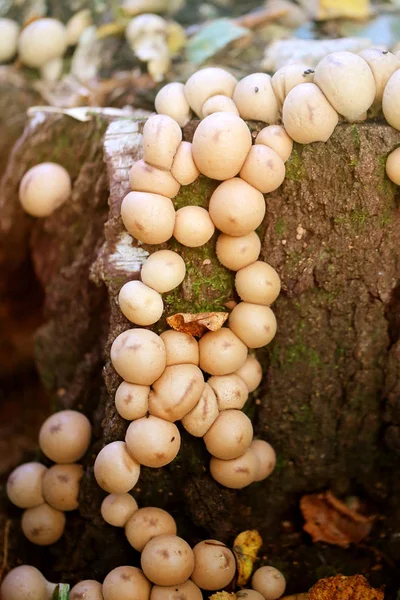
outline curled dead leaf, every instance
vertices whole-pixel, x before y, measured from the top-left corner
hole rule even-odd
[[[196,337],[200,337],[208,331],[216,331],[220,329],[228,318],[228,313],[222,312],[193,313],[178,313],[166,318],[167,322],[171,327],[177,331],[183,332],[192,335]]]
[[[384,591],[372,588],[366,579],[361,575],[356,575],[348,577],[340,575],[320,580],[310,590],[307,596],[307,600],[384,600]]]
[[[236,559],[237,567],[237,586],[245,586],[251,576],[256,558],[262,545],[262,539],[257,530],[247,530],[239,534],[234,541],[233,550]]]
[[[209,597],[209,600],[236,600],[236,595],[235,593],[231,593],[224,591],[220,591],[213,594]]]
[[[303,529],[310,534],[314,542],[320,541],[346,548],[352,543],[358,543],[368,536],[371,530],[374,517],[367,517],[349,508],[342,502],[334,496],[331,492],[328,491],[320,494],[308,495],[301,497],[300,506],[305,522]]]

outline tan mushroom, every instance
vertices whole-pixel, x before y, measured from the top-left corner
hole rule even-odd
[[[136,511],[127,522],[125,528],[125,534],[131,546],[138,551],[142,552],[147,543],[152,539],[160,535],[176,535],[177,531],[176,523],[172,516],[165,510],[155,507],[145,507]]]
[[[188,412],[192,410],[199,400],[204,388],[204,378],[202,373],[198,366],[191,364],[180,364],[167,367],[159,379],[154,382],[153,389],[150,393],[149,398],[149,413],[160,418],[172,422],[182,419]]]
[[[207,210],[198,206],[186,206],[181,208],[176,212],[175,225],[173,233],[176,240],[183,245],[189,247],[200,247],[207,243],[211,238],[214,233],[215,228],[213,223]]]
[[[102,584],[94,580],[83,580],[78,583],[70,590],[69,595],[69,600],[103,600],[102,588]]]
[[[122,441],[114,441],[103,447],[97,456],[94,465],[94,475],[99,486],[106,491],[113,494],[121,494],[126,493],[132,489],[138,481],[140,474],[140,465],[131,454],[126,443]]]
[[[143,329],[130,329],[120,334],[114,341],[112,345],[110,354],[112,363],[118,374],[127,382],[142,385],[152,385],[156,379],[160,377],[166,366],[166,355],[164,343],[158,335],[151,331]]]
[[[398,101],[400,90],[400,68],[391,76],[384,90],[382,101],[382,108],[385,119],[391,126],[400,131],[400,105]]]
[[[400,59],[393,53],[376,48],[367,48],[359,53],[360,57],[367,62],[372,72],[376,86],[376,92],[374,102],[375,105],[381,105],[384,90],[388,81],[394,72],[400,68]]]
[[[245,382],[248,388],[249,393],[253,392],[258,387],[261,382],[262,378],[262,370],[261,365],[257,359],[253,356],[249,355],[243,365],[236,372]]]
[[[248,398],[248,389],[246,384],[242,378],[234,373],[227,375],[210,377],[207,383],[213,390],[216,396],[218,404],[218,408],[220,411],[230,409],[242,409]]]
[[[271,566],[262,566],[253,573],[252,580],[252,587],[262,595],[265,600],[276,600],[282,596],[286,587],[286,582],[284,577],[280,571]]]
[[[211,375],[225,375],[233,372],[241,367],[246,360],[248,351],[246,346],[229,328],[222,328],[213,332],[209,332],[202,336],[199,342],[200,360],[200,368]]]
[[[208,99],[204,104],[202,108],[202,113],[203,119],[211,114],[218,112],[229,112],[239,116],[239,112],[234,101],[230,98],[226,96],[222,95],[215,95]]]
[[[191,112],[189,104],[186,99],[185,94],[185,85],[179,82],[171,82],[160,89],[155,98],[155,108],[158,114],[166,115],[175,120],[180,127],[184,127],[189,121]]]
[[[264,600],[264,597],[258,592],[254,590],[250,589],[242,589],[237,592],[236,593],[236,597],[240,600]]]
[[[260,121],[272,124],[277,122],[278,118],[278,105],[271,83],[271,76],[265,73],[253,73],[240,80],[236,86],[233,95],[233,99],[238,109],[242,119]]]
[[[186,82],[184,91],[186,99],[191,107],[198,117],[202,118],[202,108],[205,102],[214,95],[223,95],[231,98],[237,82],[236,78],[223,69],[214,67],[208,67],[200,70],[194,73]]]
[[[272,75],[271,83],[275,96],[277,100],[279,109],[281,110],[287,96],[292,89],[298,85],[305,83],[313,83],[314,74],[314,70],[302,63],[291,64],[286,65],[277,70],[273,76]]]
[[[253,429],[251,421],[241,410],[229,409],[221,411],[219,415],[204,437],[204,441],[207,449],[211,455],[224,460],[228,460],[236,458],[242,455],[250,445],[253,439]]]
[[[386,173],[390,180],[396,184],[396,185],[400,185],[400,148],[397,148],[389,154],[386,161]]]
[[[55,589],[57,585],[47,581],[39,570],[32,566],[28,565],[21,565],[11,570],[5,577],[0,588],[0,592],[2,600],[51,600]]]
[[[198,343],[193,336],[185,333],[176,331],[171,329],[161,333],[160,336],[164,343],[166,351],[166,364],[169,366],[180,364],[192,364],[198,366],[199,364],[199,350]]]
[[[207,382],[204,386],[203,392],[199,400],[193,409],[182,418],[182,425],[190,434],[196,437],[203,437],[217,418],[219,414],[217,399],[214,392]]]
[[[124,316],[136,325],[147,326],[155,323],[162,317],[164,306],[162,298],[160,294],[140,281],[130,281],[123,285],[119,293],[118,300],[120,309]]]
[[[151,254],[143,265],[141,271],[141,278],[144,284],[155,290],[161,294],[170,291],[178,286],[183,282],[186,272],[185,262],[179,254],[170,250],[161,250]]]
[[[64,532],[66,521],[64,512],[59,511],[45,503],[25,510],[22,516],[21,523],[21,527],[24,534],[27,539],[34,544],[42,546],[55,544],[60,539]]]
[[[0,63],[4,63],[10,61],[15,55],[17,51],[18,39],[20,28],[17,22],[11,19],[5,18],[0,18]]]
[[[64,167],[58,164],[50,162],[45,162],[34,166],[26,172],[21,181],[19,189],[19,199],[22,206],[27,213],[35,217],[45,217],[49,216],[68,200],[71,193],[71,179],[69,174]]]
[[[237,271],[249,265],[259,258],[261,247],[261,242],[259,237],[255,231],[242,236],[232,236],[222,233],[218,237],[216,245],[216,251],[217,257],[220,263],[232,271]]]
[[[30,23],[21,31],[18,42],[18,52],[20,60],[28,67],[39,68],[43,67],[51,61],[61,58],[65,53],[67,46],[67,34],[64,25],[56,19],[48,18],[40,18]]]
[[[255,144],[262,144],[267,146],[276,152],[284,163],[290,157],[293,147],[293,141],[282,126],[278,125],[271,125],[266,127],[259,132],[255,140]]]
[[[235,279],[235,285],[237,293],[243,301],[250,302],[257,304],[269,305],[273,303],[279,295],[281,288],[281,284],[279,276],[275,269],[265,262],[257,261],[237,271]]]
[[[194,182],[199,177],[200,173],[194,161],[192,151],[192,143],[183,140],[178,147],[172,166],[171,172],[175,179],[182,185],[188,185]]]
[[[150,600],[202,600],[203,598],[202,594],[199,588],[190,579],[181,584],[172,586],[159,586],[157,585],[153,586],[151,593]]]
[[[268,477],[273,471],[275,467],[276,463],[276,455],[274,450],[270,444],[266,441],[257,439],[252,441],[250,448],[255,454],[257,459],[257,468],[255,476],[254,481],[260,481]]]
[[[71,46],[77,45],[84,31],[93,24],[93,21],[90,9],[82,9],[77,12],[73,14],[66,24],[66,32],[68,45]]]
[[[211,475],[217,482],[226,487],[233,489],[241,489],[249,485],[254,481],[257,471],[258,464],[255,454],[249,447],[242,455],[237,458],[229,460],[224,460],[214,457],[211,458],[210,465],[210,471]]]
[[[182,132],[180,127],[176,121],[167,115],[153,115],[147,119],[143,129],[143,148],[144,160],[149,164],[159,169],[170,171],[172,166],[173,160],[179,145],[182,140]]]
[[[138,511],[138,504],[131,494],[127,493],[120,494],[109,494],[103,501],[101,505],[101,514],[105,522],[115,527],[125,527],[127,523],[134,513]]]
[[[271,309],[267,306],[245,302],[240,302],[231,312],[229,318],[229,327],[244,344],[249,348],[260,348],[270,343],[276,334],[277,325],[275,316]]]
[[[209,205],[209,212],[214,225],[221,231],[226,234],[233,236],[243,236],[248,234],[255,230],[262,222],[266,210],[264,197],[261,192],[251,185],[239,178],[235,177],[220,184],[212,194]]]
[[[123,381],[118,388],[115,397],[115,404],[118,414],[123,418],[130,421],[143,417],[148,413],[148,399],[150,391],[150,386],[133,384]]]
[[[42,485],[44,500],[52,507],[61,511],[69,511],[76,510],[79,505],[79,499],[80,483],[84,473],[82,465],[76,464],[56,464],[49,468],[43,478]]]
[[[217,540],[209,539],[200,542],[194,546],[193,551],[195,562],[195,566],[191,578],[194,583],[202,589],[209,591],[213,591],[221,589],[227,586],[232,580],[236,571],[236,563],[234,555],[231,551],[224,543]]]
[[[126,433],[126,442],[130,455],[141,464],[148,467],[157,468],[167,465],[174,460],[180,450],[181,439],[179,431],[175,424],[152,415],[151,416],[140,419],[134,421],[130,424]]]
[[[277,153],[267,146],[260,144],[252,146],[240,171],[240,177],[258,190],[263,193],[268,193],[274,191],[283,183],[285,176],[285,166],[283,161]]]
[[[121,566],[110,571],[104,580],[102,588],[102,592],[105,600],[132,600],[133,597],[136,600],[149,600],[151,588],[151,584],[140,569],[130,566]]]
[[[71,410],[64,410],[53,414],[45,420],[39,432],[39,445],[42,452],[51,460],[55,462],[64,464],[74,462],[83,457],[89,447],[91,439],[91,426],[90,422],[85,415],[77,411]]]
[[[20,508],[30,508],[38,505],[44,502],[42,491],[42,484],[43,478],[47,470],[45,466],[37,462],[28,462],[17,467],[12,471],[7,480],[6,490],[9,499],[12,503]]]
[[[183,584],[191,575],[194,568],[194,556],[192,550],[186,541],[175,535],[159,535],[148,542],[144,548],[141,555],[141,565],[144,573],[149,580],[157,585],[169,586]]]
[[[129,172],[129,176],[131,188],[134,191],[147,192],[160,194],[169,198],[175,197],[178,193],[181,185],[178,182],[169,171],[159,169],[147,163],[143,160],[139,160],[133,164]]]
[[[160,244],[166,242],[172,237],[175,221],[175,210],[171,199],[163,195],[146,192],[130,192],[125,197],[121,206],[121,215],[123,223],[128,232],[139,241],[148,244]]]

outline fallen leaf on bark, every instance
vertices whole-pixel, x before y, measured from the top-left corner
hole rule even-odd
[[[192,335],[196,337],[200,337],[208,331],[216,331],[220,329],[227,319],[229,313],[221,312],[208,312],[195,314],[187,313],[177,313],[167,318],[167,322],[171,327],[177,331],[183,332]]]
[[[307,600],[384,600],[384,591],[372,588],[366,579],[361,575],[356,575],[348,577],[337,575],[336,576],[320,580],[310,589],[307,596]]]
[[[213,594],[209,597],[209,600],[236,600],[236,594],[234,593],[230,593],[225,591],[221,591]]]
[[[319,494],[303,496],[300,502],[300,506],[305,522],[303,529],[310,534],[314,542],[324,542],[346,548],[352,543],[358,543],[368,536],[371,530],[374,517],[367,517],[349,508],[329,491]]]
[[[237,586],[245,586],[252,573],[255,561],[262,544],[262,539],[257,530],[248,530],[239,534],[234,541],[233,550],[236,559],[237,569]],[[240,598],[240,591],[239,593],[238,598]]]

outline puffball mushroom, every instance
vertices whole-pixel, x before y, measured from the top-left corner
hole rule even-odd
[[[167,367],[159,379],[154,382],[153,389],[150,393],[149,398],[149,410],[150,414],[165,420],[172,422],[182,419],[188,412],[192,410],[199,400],[204,388],[204,378],[202,373],[198,366],[191,364],[179,364]]]
[[[248,388],[249,393],[253,392],[259,385],[262,379],[262,370],[261,365],[257,359],[253,356],[249,355],[244,363],[235,373],[241,377],[245,382]]]
[[[270,444],[266,441],[257,439],[252,441],[250,448],[254,453],[257,459],[257,468],[255,477],[253,481],[260,481],[268,477],[273,471],[275,467],[276,463],[276,455],[274,450]]]
[[[126,433],[126,442],[130,455],[141,464],[148,467],[157,468],[165,466],[174,460],[180,450],[181,439],[179,431],[175,424],[152,415],[136,420],[130,424]]]
[[[215,226],[224,233],[233,236],[243,236],[248,234],[255,230],[262,222],[266,210],[264,197],[261,192],[251,185],[239,178],[235,177],[227,180],[220,184],[213,193],[210,199],[209,206],[209,210],[210,216]]]
[[[167,366],[170,366],[178,364],[192,364],[198,366],[199,362],[199,349],[197,340],[191,335],[170,329],[161,333],[160,336],[164,343],[166,351]]]
[[[104,600],[133,600],[149,600],[151,588],[151,584],[140,569],[130,566],[121,566],[110,571],[104,580],[102,590]]]
[[[201,591],[197,585],[195,585],[190,579],[181,584],[172,586],[153,586],[150,597],[150,600],[202,600],[203,598]]]
[[[145,416],[148,411],[148,399],[151,387],[143,385],[133,384],[123,381],[117,389],[115,397],[115,404],[118,414],[125,419],[131,421]]]
[[[131,454],[126,443],[122,441],[114,441],[103,447],[97,455],[94,465],[94,475],[99,486],[104,490],[113,494],[121,494],[126,493],[134,487],[138,480],[140,475],[140,465]]]
[[[28,67],[41,68],[54,59],[61,58],[64,54],[68,45],[66,27],[59,21],[52,18],[42,18],[34,21],[24,27],[19,36],[18,45],[18,52],[20,60]]]
[[[21,181],[19,189],[19,200],[24,210],[29,214],[36,217],[46,217],[50,215],[69,199],[71,192],[71,178],[65,168],[58,164],[50,162],[44,162],[33,167],[25,173]]]
[[[134,513],[138,511],[138,504],[131,494],[127,493],[120,494],[109,494],[103,501],[101,505],[101,514],[105,522],[115,527],[125,527],[125,526]]]
[[[71,511],[77,509],[79,505],[79,498],[80,482],[83,476],[83,469],[82,465],[74,463],[74,464],[61,464],[54,465],[48,469],[43,478],[42,486],[44,499],[51,507],[61,511]]]
[[[155,98],[155,110],[160,114],[166,115],[175,120],[181,128],[183,127],[189,122],[191,113],[190,106],[186,99],[184,92],[185,88],[184,84],[177,82],[173,82],[166,85],[160,89]]]
[[[0,588],[0,592],[2,600],[50,600],[57,585],[47,581],[39,570],[32,566],[28,565],[22,565],[11,570],[5,577]]]
[[[166,242],[172,237],[175,221],[175,210],[171,199],[165,196],[148,192],[130,192],[125,197],[121,206],[121,215],[123,223],[128,232],[139,241],[149,244],[160,244]]]
[[[270,124],[276,123],[278,119],[278,105],[271,83],[271,76],[265,73],[254,73],[245,77],[238,82],[233,93],[233,99],[238,109],[241,118],[247,120],[263,121]]]
[[[254,453],[249,447],[242,455],[237,458],[229,460],[224,460],[214,457],[211,458],[210,465],[210,473],[213,479],[225,487],[232,489],[241,489],[251,484],[254,480],[257,473],[258,462]]]
[[[175,179],[182,185],[188,185],[194,182],[199,177],[200,173],[193,159],[192,148],[192,144],[186,141],[182,141],[179,146],[175,155],[171,170],[171,172]]]
[[[128,521],[125,527],[125,534],[131,546],[138,551],[142,552],[147,543],[152,539],[160,535],[176,535],[177,531],[176,523],[172,516],[165,510],[155,507],[145,507],[136,511]]]
[[[216,395],[208,383],[205,383],[202,395],[193,409],[182,418],[181,422],[186,431],[195,437],[203,437],[207,432],[218,416],[219,412]]]
[[[151,288],[162,294],[170,291],[180,285],[184,280],[186,272],[185,262],[179,254],[170,250],[161,250],[151,254],[142,266],[141,273],[142,282]]]
[[[319,141],[326,142],[332,134],[338,122],[338,114],[328,101],[317,85],[313,83],[306,83],[295,87],[289,92],[283,105],[282,114],[282,118],[283,124],[289,136],[295,141],[302,144],[306,144]]]
[[[242,589],[237,592],[236,593],[236,597],[241,600],[264,600],[264,597],[258,592],[254,590],[250,589]]]
[[[375,81],[376,91],[374,102],[376,104],[380,104],[382,100],[384,90],[388,81],[394,72],[400,68],[400,60],[397,56],[390,52],[382,50],[378,48],[367,48],[359,53],[359,56],[366,61],[372,72]]]
[[[241,367],[244,363],[247,357],[248,350],[245,344],[228,328],[222,328],[216,331],[212,331],[207,333],[200,338],[199,343],[200,361],[199,363],[202,370],[211,375],[225,375],[233,372]]]
[[[285,176],[285,166],[283,161],[277,153],[267,146],[259,144],[252,146],[240,171],[240,177],[258,190],[263,193],[268,193],[274,191],[283,183]]]
[[[237,271],[243,268],[257,260],[259,256],[261,248],[261,242],[259,236],[253,231],[243,236],[231,236],[223,233],[218,236],[216,247],[216,251],[217,257],[220,263],[232,271]]]
[[[14,20],[6,18],[0,18],[0,63],[4,63],[10,61],[15,55],[17,51],[18,39],[20,28],[18,24]]]
[[[20,508],[30,508],[38,505],[44,502],[42,491],[42,481],[47,469],[45,466],[37,462],[30,462],[21,465],[15,468],[8,477],[6,487],[7,494],[9,499],[12,503]]]
[[[287,96],[292,89],[298,85],[305,83],[312,83],[314,76],[314,70],[309,68],[310,67],[302,63],[291,64],[286,65],[277,70],[273,76],[272,75],[271,84],[280,110],[281,109]]]
[[[39,434],[39,445],[42,452],[51,460],[57,463],[66,464],[78,461],[86,452],[90,444],[91,438],[91,424],[87,417],[78,411],[70,410],[64,410],[53,414],[45,420],[40,429]]]
[[[199,118],[202,118],[202,108],[206,101],[213,96],[218,95],[223,95],[231,98],[235,87],[237,83],[237,79],[228,72],[223,69],[214,67],[209,67],[200,70],[191,75],[184,86],[184,91],[186,99],[193,110]]]
[[[207,383],[211,387],[215,394],[217,399],[218,409],[221,411],[229,409],[242,409],[248,398],[248,389],[246,383],[236,374],[233,373],[228,375],[210,377]]]
[[[275,269],[267,263],[261,261],[257,261],[237,271],[235,278],[235,285],[237,293],[243,301],[250,302],[257,304],[269,305],[273,303],[279,295],[281,288],[281,284],[279,276]]]
[[[45,503],[41,505],[31,508],[25,510],[22,516],[21,523],[21,527],[24,534],[27,539],[34,544],[42,546],[54,544],[60,539],[64,532],[66,522],[65,513],[55,509]]]
[[[397,148],[389,154],[386,161],[386,173],[390,180],[396,184],[396,185],[400,185],[400,148]]]
[[[350,52],[344,51],[330,54],[323,58],[315,68],[314,83],[318,86],[334,109],[349,121],[357,120],[370,108],[374,101],[376,94],[376,86],[373,74],[367,62],[360,57]]]
[[[143,146],[144,160],[151,165],[159,169],[171,170],[173,160],[182,138],[182,132],[180,127],[176,121],[169,116],[160,114],[149,117],[146,122],[143,129]]]
[[[215,95],[208,99],[204,104],[202,108],[202,113],[203,119],[211,114],[218,112],[229,112],[239,116],[239,112],[237,107],[234,101],[230,98],[226,96],[222,95]]]
[[[286,582],[284,577],[280,571],[271,566],[263,566],[256,570],[253,574],[251,583],[253,588],[263,596],[265,600],[276,600],[282,596],[286,587]]]
[[[91,26],[93,22],[90,9],[82,9],[70,17],[65,26],[66,28],[67,42],[69,46],[73,46],[78,44],[81,36],[85,29]]]
[[[211,455],[224,460],[228,460],[237,458],[243,454],[251,444],[253,437],[253,429],[251,421],[241,410],[231,409],[221,411],[219,415],[204,437],[204,441],[207,449]]]
[[[169,171],[159,169],[147,163],[142,159],[133,164],[129,172],[129,176],[131,188],[134,191],[148,192],[153,193],[160,194],[169,198],[173,198],[179,193],[180,185],[178,182]]]
[[[293,147],[293,141],[282,126],[278,125],[270,125],[261,130],[257,135],[255,140],[255,144],[262,144],[267,146],[276,152],[284,163],[290,157]]]
[[[112,364],[119,375],[127,382],[142,385],[151,385],[160,377],[164,370],[166,365],[166,353],[164,344],[162,340],[158,335],[151,331],[137,328],[138,329],[130,329],[120,334],[113,342],[110,353]]]
[[[103,600],[102,588],[102,584],[94,580],[83,580],[78,583],[70,590],[68,598],[70,600]]]
[[[191,578],[194,583],[200,588],[209,591],[219,590],[227,586],[232,580],[236,571],[236,563],[234,555],[231,551],[224,543],[217,540],[209,539],[200,542],[194,546],[193,551],[195,562],[195,566]]]
[[[193,159],[200,172],[210,178],[220,180],[225,180],[234,177],[241,169],[252,144],[251,134],[245,122],[239,117],[231,113],[218,112],[205,117],[198,126],[193,135],[192,148]]]
[[[229,315],[229,327],[244,344],[249,348],[260,348],[270,343],[276,334],[277,326],[275,315],[269,307],[257,304],[245,302],[239,302]]]
[[[176,240],[183,245],[189,247],[199,247],[208,242],[214,233],[214,225],[207,210],[198,206],[186,206],[179,209],[176,213],[175,224],[173,234]]]
[[[118,299],[119,307],[126,318],[136,325],[147,326],[156,323],[161,317],[163,312],[164,306],[162,298],[158,292],[141,282],[137,281],[130,281],[123,285],[119,293]]]
[[[194,568],[194,557],[193,552],[188,543],[181,538],[175,535],[159,535],[148,542],[144,548],[141,555],[141,565],[144,573],[149,580],[157,585],[169,586],[183,584],[191,575]]]
[[[400,106],[398,100],[400,92],[400,70],[397,70],[390,78],[384,90],[382,101],[382,108],[385,119],[391,126],[400,131]]]

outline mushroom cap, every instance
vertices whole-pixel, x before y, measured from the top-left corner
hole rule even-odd
[[[44,499],[49,505],[58,510],[63,511],[69,511],[77,509],[79,505],[79,500],[80,482],[84,473],[82,465],[74,463],[72,464],[58,464],[54,465],[48,469],[43,478],[42,485]]]
[[[90,422],[86,416],[79,412],[74,410],[64,410],[53,414],[45,420],[40,429],[39,436],[39,445],[42,452],[51,460],[57,463],[68,464],[79,460],[86,452],[89,447],[91,439],[91,426]]]
[[[191,364],[179,364],[167,367],[159,379],[154,382],[153,389],[150,393],[149,398],[149,413],[163,419],[172,422],[182,419],[186,414],[192,410],[199,400],[204,388],[204,378],[202,373],[198,366]]]
[[[204,440],[207,450],[211,455],[224,460],[228,460],[236,458],[242,455],[250,445],[253,439],[253,429],[251,421],[241,410],[231,409],[221,411],[214,423],[205,435]]]
[[[202,118],[202,108],[205,102],[214,95],[224,95],[231,98],[235,87],[237,83],[237,79],[228,72],[223,69],[215,67],[209,67],[200,70],[191,75],[187,81],[184,90],[185,96],[189,104],[198,117]]]
[[[391,126],[400,131],[400,105],[398,101],[400,90],[400,70],[397,70],[390,78],[384,90],[382,101],[382,108],[385,119]]]
[[[275,269],[267,263],[261,261],[257,261],[237,271],[235,278],[235,285],[237,293],[243,301],[250,302],[257,304],[269,305],[273,303],[279,295],[281,288],[281,284],[279,276]]]
[[[121,215],[123,223],[128,232],[139,241],[149,244],[160,244],[166,242],[172,237],[175,221],[175,210],[171,199],[163,195],[146,192],[130,192],[125,197],[121,206]]]
[[[260,593],[255,590],[249,589],[242,589],[237,592],[236,593],[236,597],[240,600],[264,600],[264,598]]]
[[[276,71],[271,80],[271,84],[280,109],[281,109],[288,94],[293,88],[300,84],[313,82],[314,74],[314,70],[309,68],[310,67],[302,63],[297,63],[286,65]]]
[[[275,151],[267,146],[260,144],[252,146],[247,156],[240,173],[240,177],[263,193],[268,193],[277,189],[283,182],[285,178],[285,166],[283,161]]]
[[[289,158],[293,148],[293,141],[282,126],[278,125],[270,125],[261,130],[257,135],[255,140],[255,144],[262,144],[267,146],[276,152],[284,162]]]
[[[27,565],[22,565],[11,570],[5,577],[1,585],[0,590],[2,600],[51,600],[53,590],[56,586],[47,582],[41,572],[33,566]]]
[[[344,51],[330,54],[323,58],[315,68],[314,82],[321,90],[336,111],[350,121],[356,120],[372,106],[376,95],[376,87],[373,74],[367,62],[360,57],[350,52]]]
[[[104,580],[102,590],[104,600],[149,600],[151,588],[151,584],[140,569],[130,566],[121,566],[110,571]]]
[[[78,44],[79,40],[85,29],[91,26],[93,22],[90,9],[82,9],[72,15],[65,25],[66,29],[67,41],[68,45],[71,46]]]
[[[260,348],[270,343],[276,334],[277,326],[275,315],[269,307],[257,304],[245,302],[240,302],[231,312],[229,318],[229,327],[244,344],[249,348]]]
[[[167,366],[170,366],[178,364],[192,364],[198,366],[199,364],[199,349],[197,340],[191,335],[170,329],[161,333],[160,336],[164,343],[166,351]]]
[[[36,217],[46,217],[50,215],[62,205],[69,197],[71,193],[71,179],[69,174],[64,167],[58,164],[50,162],[45,162],[34,166],[25,173],[21,181],[19,189],[19,199],[24,210],[29,214]]]
[[[102,588],[102,584],[95,580],[83,580],[76,584],[70,591],[68,596],[69,600],[103,600]]]
[[[150,600],[202,600],[203,598],[202,594],[198,586],[196,585],[190,579],[181,584],[172,586],[159,586],[157,585],[153,586],[150,597]]]
[[[193,159],[192,148],[192,143],[183,140],[178,147],[172,166],[171,172],[175,179],[182,185],[188,185],[194,182],[199,177],[200,173]]]
[[[223,180],[229,179],[237,175],[241,168],[251,147],[252,141],[250,132],[245,122],[239,117],[231,113],[223,112],[218,112],[205,117],[200,123],[194,133],[192,144],[192,151],[194,162],[201,173],[212,179]]]
[[[400,148],[397,148],[389,154],[386,161],[386,173],[390,180],[396,184],[400,186]]]
[[[174,460],[178,453],[180,448],[181,439],[179,431],[175,424],[152,415],[134,421],[130,424],[126,433],[126,441],[130,454],[141,464],[148,467],[157,468],[167,465]]]
[[[20,508],[30,508],[38,505],[44,502],[42,491],[42,481],[47,468],[39,462],[29,462],[16,467],[10,474],[7,480],[6,490],[9,499],[12,503]]]
[[[394,72],[400,68],[400,59],[393,53],[376,48],[367,48],[359,53],[360,57],[367,62],[372,72],[376,86],[376,92],[374,102],[379,104],[382,100],[383,93],[386,85],[389,79]]]
[[[195,566],[191,578],[197,586],[205,590],[212,591],[218,590],[227,586],[232,580],[236,571],[236,563],[234,555],[228,547],[223,543],[217,540],[209,539],[200,542],[194,546],[193,551],[195,559]]]
[[[194,567],[194,557],[193,552],[188,543],[177,535],[160,535],[150,540],[143,549],[141,556],[141,565],[144,573],[148,579],[157,585],[172,586],[184,583],[192,574]]]
[[[216,251],[217,257],[220,263],[232,271],[236,271],[243,268],[257,260],[259,256],[261,248],[261,242],[259,237],[255,231],[242,236],[232,236],[222,233],[218,237],[216,245]]]
[[[150,116],[145,123],[143,130],[143,148],[144,160],[151,165],[160,169],[171,170],[173,160],[179,145],[182,140],[182,132],[180,127],[176,121],[167,115],[158,114]]]
[[[212,194],[209,205],[209,212],[214,225],[222,232],[232,236],[243,236],[248,234],[255,230],[262,222],[266,210],[264,197],[261,192],[251,185],[239,178],[235,177],[220,184]]]
[[[161,317],[163,312],[164,306],[162,298],[160,294],[140,281],[135,280],[125,283],[119,292],[118,301],[120,309],[124,316],[133,323],[137,325],[146,326],[156,323]]]
[[[198,206],[186,206],[181,208],[176,212],[175,225],[173,233],[176,240],[183,245],[189,247],[199,247],[208,242],[214,233],[215,229],[214,225],[207,210]]]
[[[239,112],[234,101],[230,98],[224,95],[219,94],[211,97],[205,102],[202,108],[202,113],[203,119],[211,114],[218,112],[229,112],[239,116]]]
[[[210,465],[210,471],[212,478],[225,487],[233,489],[241,489],[249,485],[253,482],[257,472],[257,458],[252,450],[249,447],[242,455],[237,458],[229,460],[224,460],[214,457],[211,458]]]
[[[317,85],[313,83],[306,83],[297,86],[289,92],[283,105],[282,116],[283,124],[289,136],[295,141],[302,144],[306,144],[319,141],[326,142],[332,134],[338,122],[338,114],[328,101]]]
[[[134,191],[148,192],[153,193],[160,194],[169,198],[175,197],[178,193],[181,185],[178,182],[169,171],[159,169],[147,163],[142,159],[135,162],[132,166],[129,172],[129,176],[131,188]]]
[[[207,382],[204,386],[203,392],[199,400],[193,409],[182,418],[182,425],[189,433],[195,437],[203,437],[210,428],[218,416],[219,412],[216,395]]]
[[[185,85],[179,82],[173,82],[167,84],[159,90],[155,98],[155,108],[158,114],[166,115],[175,120],[181,128],[183,127],[189,122],[191,113],[190,107],[185,96]]]
[[[248,388],[249,393],[253,392],[258,387],[261,382],[262,378],[262,368],[260,363],[254,356],[248,355],[248,356],[245,362],[236,372],[245,382]]]
[[[128,521],[138,509],[138,504],[131,494],[127,493],[120,494],[108,494],[101,504],[101,514],[105,522],[115,527],[124,527]]]
[[[263,566],[256,570],[253,574],[251,583],[253,588],[263,596],[265,600],[276,600],[282,596],[286,587],[286,582],[282,573],[278,570],[271,566]]]
[[[212,376],[207,382],[214,392],[217,399],[218,409],[221,411],[229,409],[242,409],[248,398],[248,389],[246,384],[242,378],[234,373],[228,375],[218,376]]]
[[[45,503],[42,504],[25,510],[22,516],[21,523],[21,527],[24,534],[27,539],[34,544],[42,546],[54,544],[60,539],[64,532],[66,521],[65,513],[55,509]]]
[[[186,272],[185,262],[179,254],[170,250],[161,250],[155,252],[150,255],[142,266],[141,273],[141,278],[144,284],[155,290],[161,294],[168,292],[180,285],[184,280]]]
[[[201,337],[199,341],[200,361],[200,368],[207,373],[211,375],[225,375],[233,372],[241,367],[244,363],[247,357],[248,350],[244,343],[228,328],[222,328],[216,331],[207,333]]]
[[[112,363],[114,368],[121,377],[128,382],[143,385],[152,385],[156,379],[160,377],[166,366],[166,353],[164,344],[161,338],[153,332],[145,329],[130,329],[120,334],[113,342],[110,353]]]
[[[250,448],[255,454],[257,459],[257,468],[256,475],[253,481],[260,481],[268,477],[273,471],[275,467],[276,463],[276,454],[272,446],[266,441],[257,439],[252,441]]]
[[[0,18],[0,63],[8,62],[10,60],[14,57],[17,51],[18,39],[20,28],[17,22],[11,19],[5,18]]]
[[[268,123],[276,123],[278,119],[278,105],[271,83],[271,76],[265,73],[254,73],[245,77],[237,83],[233,95],[233,99],[238,109],[242,119],[260,121]]]
[[[101,449],[96,458],[94,465],[94,475],[99,486],[106,491],[113,494],[121,494],[126,493],[134,487],[138,480],[140,475],[140,464],[131,455],[125,442],[121,441],[115,441],[108,444]]]
[[[176,535],[177,531],[176,523],[172,516],[165,510],[155,507],[145,507],[136,511],[127,522],[125,528],[125,534],[131,546],[138,551],[142,552],[147,543],[156,536],[163,535]]]
[[[119,386],[116,392],[115,399],[115,404],[118,414],[125,419],[131,421],[145,416],[148,411],[148,399],[151,387],[143,385],[133,384],[123,381]]]
[[[41,67],[53,59],[58,58],[63,56],[67,47],[67,34],[64,26],[60,21],[50,18],[42,18],[34,21],[24,27],[19,36],[18,45],[18,51],[20,60],[27,66],[37,68]]]

